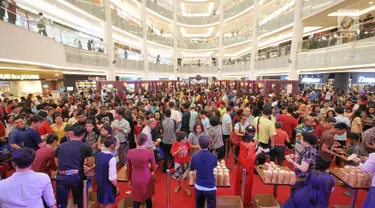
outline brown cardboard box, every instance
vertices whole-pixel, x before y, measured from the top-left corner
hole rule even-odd
[[[238,196],[217,196],[217,208],[243,208],[243,204],[241,198]]]
[[[280,206],[276,200],[273,195],[269,194],[261,194],[257,195],[254,195],[254,203],[253,203],[255,208],[280,208]]]

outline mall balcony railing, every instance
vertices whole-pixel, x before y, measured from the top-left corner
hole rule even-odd
[[[100,19],[105,21],[105,17],[104,8],[101,0],[64,0],[68,2],[69,2],[79,8],[88,13],[93,15],[94,16],[99,18]]]
[[[156,63],[149,63],[149,66],[148,67],[149,71],[156,72],[164,72],[173,73],[174,69],[172,68],[175,66],[161,63],[160,64]]]
[[[218,23],[220,20],[220,15],[218,14],[214,14],[214,13],[208,16],[184,16],[181,10],[179,10],[177,14],[177,22],[188,25],[205,25],[209,24]]]
[[[224,19],[227,19],[232,17],[244,11],[250,7],[253,6],[254,2],[254,0],[237,0],[230,3],[228,3],[228,4],[224,6]]]
[[[318,37],[311,36],[308,40],[303,41],[301,45],[301,52],[298,53],[297,66],[298,69],[325,68],[373,64],[375,63],[375,53],[373,52],[375,49],[375,22],[368,22],[352,26],[356,29],[353,31],[338,31],[333,33],[329,33]]]
[[[153,42],[171,47],[173,47],[173,37],[166,37],[162,35],[159,35],[154,32],[148,31],[148,35],[147,39]]]
[[[218,73],[218,67],[216,66],[212,66],[204,65],[200,66],[194,65],[186,65],[182,66],[179,66],[178,69],[178,73],[192,73],[196,74],[207,73]]]
[[[69,30],[60,25],[52,23],[54,22],[46,18],[42,18],[38,15],[18,7],[17,8],[15,13],[0,5],[1,8],[5,10],[7,14],[7,18],[4,17],[2,20],[26,29],[30,31],[36,32],[62,44],[65,45],[66,59],[68,62],[84,64],[105,66],[109,66],[108,59],[108,55],[106,54],[107,48],[105,44],[101,42],[93,40],[95,38],[87,38],[80,36],[74,34],[75,31]]]
[[[123,13],[116,12],[112,12],[111,16],[112,18],[112,25],[116,27],[132,34],[138,37],[143,38],[143,31],[142,24],[140,21],[140,24],[137,22],[130,19],[128,19],[124,16],[122,15]]]
[[[224,46],[232,45],[235,44],[251,40],[252,36],[252,27],[251,25],[247,25],[245,26],[234,30],[230,33],[225,33],[229,35],[229,36],[224,35],[224,39],[223,41]]]
[[[275,11],[271,13],[266,15],[262,15],[262,16],[258,23],[258,35],[263,35],[269,33],[285,26],[289,25],[293,23],[294,11],[294,7],[292,6],[284,10],[283,7],[282,7]]]
[[[305,0],[303,1],[302,10],[302,18],[308,17],[318,13],[319,12],[323,11],[338,3],[345,1],[343,0]]]
[[[172,20],[173,18],[173,9],[171,5],[159,0],[160,1],[154,0],[146,0],[146,7],[150,9],[158,14],[162,15],[164,17]],[[139,1],[141,5],[142,4],[142,0],[138,0],[138,3]]]
[[[136,60],[126,59],[118,57],[116,57],[115,60],[116,60],[115,65],[116,68],[129,69],[139,71],[144,71],[144,61],[140,61]]]
[[[235,61],[226,62],[223,66],[222,72],[235,72],[246,71],[250,71],[250,63],[249,61],[245,61],[241,60],[242,61],[237,60],[233,60]]]
[[[203,39],[199,40],[195,40],[191,38],[181,38],[178,40],[177,47],[181,49],[197,50],[201,50],[218,48],[219,46],[219,39],[218,37],[214,37],[214,38]]]
[[[285,68],[289,66],[289,62],[288,62],[290,55],[289,57],[291,50],[291,45],[287,45],[289,46],[284,46],[275,48],[271,48],[265,51],[261,51],[258,55],[255,64],[255,70],[273,69],[278,68]]]

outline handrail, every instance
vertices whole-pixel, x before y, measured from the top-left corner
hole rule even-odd
[[[291,45],[287,45],[285,46],[281,46],[273,48],[274,47],[268,48],[265,50],[260,50],[260,52],[258,52],[258,54],[256,58],[256,61],[259,61],[271,59],[279,57],[281,57],[289,55],[291,51]]]
[[[353,31],[340,31],[332,32],[328,31],[327,33],[320,36],[310,36],[308,39],[301,42],[299,47],[301,52],[322,48],[326,48],[347,43],[364,39],[372,37],[375,35],[375,20],[372,21],[364,22],[357,24],[353,26],[352,25]]]
[[[170,176],[170,171],[169,168],[166,172],[167,177],[166,180],[166,196],[167,194],[166,199],[166,208],[170,208],[170,180],[171,174]]]
[[[103,53],[107,51],[106,45],[102,42],[94,41],[95,37],[91,38],[80,37],[72,34],[61,26],[57,25],[51,20],[45,17],[40,17],[37,15],[16,5],[13,4],[16,8],[17,13],[10,10],[2,5],[0,5],[5,11],[19,17],[18,20],[19,20],[17,25],[17,19],[10,23],[9,14],[6,22],[19,26],[31,31],[40,33],[44,33],[45,36],[50,38],[64,45],[72,46],[80,49],[91,51],[95,50],[95,51]],[[91,50],[89,50],[88,45],[83,46],[82,41],[88,42],[92,42],[89,47],[94,46]],[[38,24],[44,26],[45,34],[38,26]],[[68,39],[65,36],[65,40],[63,34],[69,37]],[[34,15],[34,19],[30,18]],[[99,46],[100,47],[95,47],[95,46]],[[73,40],[67,40],[69,39]]]

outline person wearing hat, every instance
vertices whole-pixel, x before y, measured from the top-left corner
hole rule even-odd
[[[184,185],[184,190],[189,197],[192,193],[188,190],[187,186],[188,169],[190,161],[190,151],[192,150],[192,146],[191,144],[187,139],[188,135],[184,132],[180,131],[182,132],[177,133],[176,137],[176,141],[172,144],[171,153],[174,158],[175,166],[175,171],[172,176],[174,178],[178,181],[178,185],[174,190],[175,194],[179,192],[181,188],[181,180],[184,180],[185,184]]]
[[[210,139],[207,135],[203,135],[198,139],[201,150],[192,158],[190,166],[190,171],[196,171],[196,181],[195,185],[196,203],[196,208],[203,208],[207,201],[207,208],[216,208],[216,181],[213,172],[214,169],[217,165],[217,157],[212,153],[208,151],[210,143]]]
[[[62,144],[56,149],[55,156],[55,162],[58,168],[56,179],[56,191],[57,203],[58,207],[65,208],[67,207],[70,190],[72,190],[74,204],[78,205],[78,208],[83,207],[83,181],[85,180],[84,165],[88,167],[92,167],[94,159],[92,153],[92,149],[90,145],[82,141],[86,133],[85,129],[82,126],[78,125],[73,127],[73,131],[74,133],[70,140]]]
[[[27,148],[19,148],[14,151],[11,158],[12,164],[15,167],[16,171],[12,176],[6,179],[0,181],[0,207],[3,208],[28,207],[44,207],[42,198],[48,207],[52,208],[56,208],[54,194],[50,177],[47,174],[34,172],[31,167],[35,159],[35,153],[33,149]]]

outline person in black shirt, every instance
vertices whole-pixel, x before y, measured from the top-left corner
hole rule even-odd
[[[56,149],[55,156],[55,163],[58,168],[56,179],[56,189],[57,207],[66,208],[68,204],[68,198],[71,189],[72,191],[74,204],[78,205],[78,208],[83,208],[83,180],[85,180],[84,166],[85,164],[89,168],[93,166],[94,159],[92,154],[92,150],[91,146],[86,143],[81,142],[85,135],[86,130],[79,125],[73,127],[74,136],[70,138],[70,140],[61,145]]]
[[[182,119],[181,129],[179,130],[183,131],[188,134],[190,133],[190,117],[191,117],[189,109],[190,107],[190,102],[187,102],[183,104],[182,109],[183,110]]]
[[[100,111],[100,112],[96,117],[99,121],[100,123],[105,124],[111,124],[114,120],[113,116],[112,114],[107,112],[107,107],[105,106],[101,106]]]

